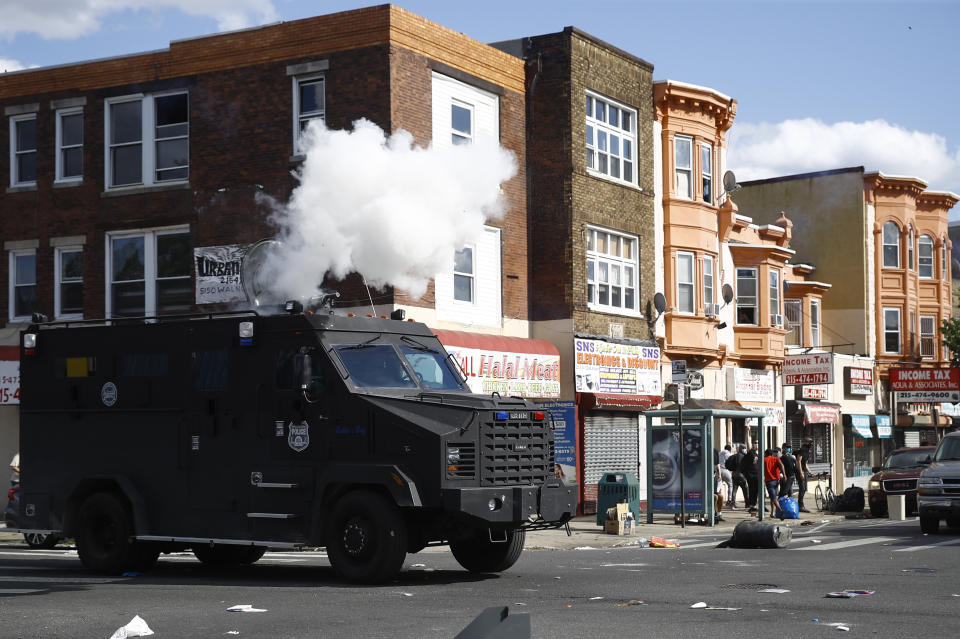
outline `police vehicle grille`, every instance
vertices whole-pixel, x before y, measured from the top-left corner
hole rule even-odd
[[[484,421],[481,430],[481,464],[480,483],[485,486],[506,485],[542,484],[553,469],[554,451],[549,422],[524,420]]]
[[[448,462],[447,471],[447,479],[472,479],[476,476],[477,466],[477,460],[476,445],[473,443],[451,443],[450,446],[455,447],[459,450],[459,462],[455,464]]]

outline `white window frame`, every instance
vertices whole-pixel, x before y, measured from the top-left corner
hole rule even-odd
[[[693,150],[694,152],[693,140],[692,136],[677,135],[674,138],[674,193],[676,197],[689,200],[693,199],[694,186],[693,183]],[[681,166],[678,161],[679,154],[678,149],[682,142],[688,149],[689,165],[685,166]],[[680,191],[678,176],[681,174],[686,175],[688,187],[686,194]]]
[[[79,279],[75,279],[63,280],[63,254],[79,252],[81,255],[81,264],[83,259],[83,245],[65,246],[56,248],[54,258],[54,274],[55,278],[54,301],[54,314],[57,319],[81,319],[83,315],[82,308],[82,304],[80,313],[62,313],[62,287],[66,284],[79,284],[83,292],[83,274],[81,266],[81,275]]]
[[[470,264],[471,272],[462,271],[458,271],[455,264],[453,271],[453,304],[464,304],[472,306],[476,303],[477,248],[475,244],[467,244],[460,250],[470,249]],[[457,288],[456,283],[458,277],[467,279],[469,283],[469,300],[461,300],[456,297]]]
[[[816,300],[811,300],[811,315],[810,319],[811,329],[811,347],[818,348],[821,346],[821,310],[820,301]]]
[[[451,140],[452,144],[456,145],[465,144],[472,144],[474,140],[475,116],[475,105],[455,98],[450,101],[450,118]],[[454,127],[453,116],[453,112],[454,106],[466,110],[469,114],[469,131],[463,131]]]
[[[586,91],[586,140],[586,169],[589,174],[624,184],[637,185],[637,110],[591,91]],[[616,113],[616,122],[612,121],[611,113]],[[629,119],[629,123],[624,127],[624,119]],[[628,170],[630,175],[626,176]]]
[[[936,316],[925,316],[921,315],[919,319],[920,323],[920,356],[924,359],[932,359],[936,358]],[[925,328],[925,323],[928,324]]]
[[[676,308],[678,314],[691,315],[695,313],[697,303],[695,291],[695,267],[696,263],[695,254],[691,252],[678,251],[676,254],[676,277],[677,281],[676,290]],[[681,262],[687,262],[688,266],[689,280],[681,280]],[[689,292],[689,302],[687,306],[682,305],[681,289]]]
[[[83,139],[84,127],[84,107],[63,108],[56,111],[56,119],[55,145],[56,149],[55,166],[55,183],[68,183],[81,182],[83,178],[83,155],[84,143]],[[81,139],[79,144],[63,145],[63,118],[80,115],[80,124]],[[81,156],[79,175],[64,176],[63,155],[67,150],[79,149]]]
[[[37,124],[36,122],[37,118],[36,113],[10,116],[9,132],[10,136],[10,183],[11,187],[25,187],[36,186],[37,159],[39,140],[38,133],[35,132],[34,148],[30,149],[18,149],[17,125],[24,122],[33,121],[36,130]],[[31,180],[21,180],[19,173],[19,157],[32,153],[34,156],[34,167],[35,177]]]
[[[934,242],[931,236],[925,234],[918,237],[918,276],[922,279],[934,279]]]
[[[769,290],[770,326],[777,326],[776,317],[778,315],[782,316],[780,301],[780,271],[772,269],[769,272]]]
[[[587,236],[587,306],[592,310],[625,315],[640,316],[639,305],[640,284],[639,279],[639,238],[634,235],[600,227],[589,226],[586,230]],[[613,305],[613,286],[619,286],[621,305],[617,306]],[[608,247],[604,253],[599,251],[597,238],[603,233]],[[610,249],[610,238],[618,239],[619,256],[612,253]],[[607,303],[600,303],[600,288],[603,284],[607,286]],[[601,265],[607,265],[607,281],[602,281],[600,277]],[[619,268],[619,285],[613,281],[615,268]],[[627,305],[628,290],[632,290],[632,306]],[[623,256],[629,246],[630,257]],[[595,275],[590,277],[591,264]]]
[[[786,298],[784,301],[784,313],[785,329],[788,331],[785,337],[785,345],[790,346],[803,346],[803,300],[798,298]],[[795,314],[797,321],[791,319],[791,314]],[[796,329],[796,338],[791,337]]]
[[[702,193],[703,201],[712,206],[714,202],[713,160],[712,145],[704,142],[700,144]],[[704,157],[705,153],[707,157]]]
[[[888,221],[883,225],[881,234],[882,244],[881,256],[883,268],[900,268],[900,230],[896,223],[892,221]],[[887,248],[892,246],[896,247],[895,253],[896,259],[894,263],[888,263],[887,256]],[[887,233],[889,229],[893,229],[895,233],[895,243],[888,242]]]
[[[114,232],[105,234],[105,309],[107,318],[113,318],[113,256],[112,243],[114,239],[144,237],[144,316],[153,316],[157,314],[157,283],[160,279],[157,273],[157,236],[186,233],[191,234],[189,226],[168,227]],[[169,279],[192,279],[188,268],[187,275]],[[135,282],[141,280],[125,280],[125,282]]]
[[[708,305],[712,306],[716,304],[715,299],[714,260],[713,256],[704,255],[702,260],[703,276],[703,299],[705,314]]]
[[[735,277],[737,286],[736,297],[736,324],[750,326],[758,326],[760,309],[759,306],[759,294],[758,271],[757,267],[735,267]],[[740,295],[740,280],[752,279],[754,284],[753,304],[745,304],[740,301],[744,298]],[[754,322],[744,322],[740,321],[740,313],[741,309],[748,309],[753,308]],[[741,272],[745,275],[741,278]],[[747,272],[753,273],[749,276]]]
[[[908,270],[915,270],[915,232],[911,224],[908,228],[908,257],[907,264]]]
[[[309,121],[316,119],[325,122],[326,91],[325,74],[321,73],[301,76],[292,76],[293,131],[293,142],[295,154],[302,154],[300,139],[303,128]],[[301,112],[300,88],[302,84],[322,83],[322,107],[314,111]]]
[[[8,271],[9,275],[8,282],[8,316],[11,322],[16,322],[29,321],[32,317],[32,313],[27,315],[15,315],[16,289],[19,286],[33,286],[35,290],[35,299],[39,302],[39,294],[37,282],[37,271],[38,267],[36,259],[36,249],[24,249],[18,250],[10,251],[8,261]],[[17,283],[17,258],[24,256],[34,256],[34,281],[32,283]]]
[[[900,354],[902,350],[901,310],[902,309],[883,307],[883,352],[891,354]],[[893,334],[895,333],[897,337],[897,350],[889,350],[887,347],[887,340],[888,334]],[[888,317],[895,317],[896,323],[895,328],[890,328],[888,322]]]
[[[941,237],[941,270],[940,279],[944,280],[948,280],[947,273],[947,261],[946,257],[947,253],[947,241],[945,237]]]
[[[190,171],[189,162],[189,140],[190,136],[189,105],[189,92],[184,89],[147,94],[135,94],[105,99],[104,118],[104,145],[105,153],[104,172],[104,183],[107,190],[148,187],[153,185],[181,184],[188,183]],[[113,159],[112,150],[116,146],[132,145],[136,142],[119,143],[115,145],[111,142],[111,127],[110,118],[113,107],[117,105],[137,101],[141,102],[141,135],[139,143],[141,147],[141,182],[117,185],[113,183]],[[156,134],[156,116],[155,99],[180,94],[187,95],[188,102],[187,131],[185,135],[168,138],[158,138]],[[188,162],[183,168],[187,170],[187,177],[159,181],[158,175],[156,143],[161,141],[186,137]]]

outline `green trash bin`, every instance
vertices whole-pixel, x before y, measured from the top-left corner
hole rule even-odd
[[[603,474],[598,484],[597,501],[597,524],[603,527],[607,509],[613,507],[618,503],[628,503],[635,522],[639,522],[639,483],[635,474],[624,472],[611,472]]]

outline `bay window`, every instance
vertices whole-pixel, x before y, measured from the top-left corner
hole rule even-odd
[[[679,313],[689,314],[693,314],[695,310],[694,273],[694,254],[687,252],[677,252],[677,309]]]
[[[746,325],[758,325],[758,293],[757,268],[736,268],[736,296],[737,324]]]
[[[884,224],[882,228],[882,263],[884,268],[900,268],[900,247],[899,242],[900,232],[899,228],[895,222],[889,221]]]

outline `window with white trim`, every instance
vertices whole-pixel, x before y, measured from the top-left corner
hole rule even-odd
[[[945,237],[941,237],[941,269],[940,278],[944,280],[948,279],[947,268],[947,262],[946,258],[947,252],[947,242]]]
[[[900,231],[896,223],[892,221],[889,221],[882,226],[882,245],[883,267],[888,268],[900,268],[900,247],[899,243]]]
[[[693,150],[692,149],[693,141],[691,137],[677,135],[674,139],[674,161],[675,177],[674,192],[677,197],[688,199],[693,199],[693,183],[692,178],[693,174],[692,159]]]
[[[55,317],[59,319],[78,318],[82,317],[83,311],[83,271],[82,266],[83,256],[82,247],[58,247],[55,252],[55,300],[54,309]]]
[[[736,268],[736,298],[737,324],[746,325],[758,325],[758,295],[757,268]]]
[[[315,120],[325,121],[325,75],[312,75],[303,77],[293,77],[294,125],[294,147],[297,153],[300,153],[300,137],[310,121]]]
[[[144,232],[107,234],[107,272],[109,294],[107,298],[107,317],[135,317],[185,312],[190,310],[193,300],[191,277],[192,254],[190,232],[185,229],[168,229]]]
[[[900,340],[901,322],[900,309],[894,308],[883,308],[884,326],[884,353],[900,354]]]
[[[679,313],[690,314],[694,313],[696,303],[695,299],[694,266],[695,261],[693,253],[687,252],[677,252],[677,263],[676,267],[677,279],[677,310]]]
[[[474,108],[472,104],[457,100],[451,101],[451,140],[454,145],[465,144],[470,144],[473,140],[473,134]]]
[[[11,186],[31,186],[36,184],[37,140],[36,118],[35,114],[14,116],[10,118],[10,181]]]
[[[587,300],[589,309],[631,314],[638,313],[638,297],[637,293],[638,281],[638,238],[634,236],[597,228],[587,228]]]
[[[106,163],[106,183],[109,188],[150,185],[188,180],[189,174],[189,101],[187,92],[114,98],[107,100],[105,131],[107,152]]]
[[[56,178],[57,182],[78,181],[82,179],[83,157],[83,111],[82,107],[58,110],[56,114]]]
[[[933,278],[934,274],[934,246],[932,238],[928,235],[921,235],[918,241],[918,274],[920,278],[929,279]]]
[[[920,316],[920,353],[922,358],[936,358],[936,317],[932,316]]]
[[[36,256],[35,249],[17,251],[11,251],[9,261],[10,284],[9,291],[9,316],[12,321],[21,321],[30,319],[36,309],[37,301]]]
[[[474,291],[475,287],[474,246],[468,245],[455,252],[453,284],[454,296],[454,300],[461,302],[473,303],[475,299]]]
[[[701,152],[701,166],[702,186],[703,190],[702,194],[704,202],[713,205],[713,165],[712,146],[703,142],[700,146]]]
[[[770,313],[770,326],[782,326],[782,314],[780,311],[780,272],[775,270],[769,270],[769,277]]]
[[[821,338],[820,307],[820,302],[816,300],[811,300],[810,325],[811,323],[811,347],[817,348],[821,346]]]
[[[711,308],[715,305],[714,292],[714,258],[711,256],[703,256],[703,281],[704,285],[703,300],[705,311],[712,315],[715,311]]]
[[[589,172],[602,175],[604,177],[631,184],[636,184],[635,160],[637,134],[636,133],[636,110],[588,91],[586,97],[586,166]]]
[[[908,228],[908,253],[907,268],[914,271],[915,265],[914,257],[915,253],[915,240],[914,231],[911,224]]]
[[[785,345],[790,346],[802,346],[802,299],[784,299],[784,311],[785,327],[788,332],[785,336]]]

